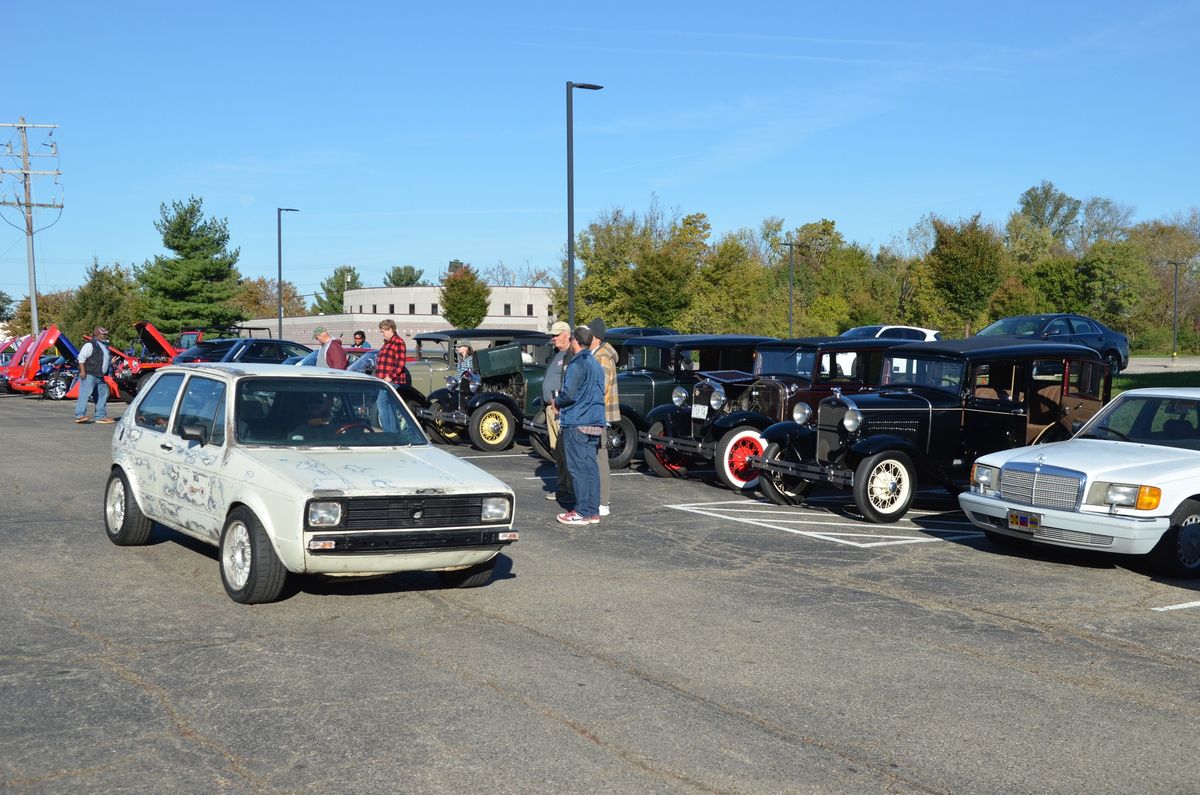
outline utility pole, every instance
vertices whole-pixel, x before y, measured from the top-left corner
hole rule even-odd
[[[31,318],[31,330],[34,335],[40,332],[37,305],[36,274],[34,254],[34,241],[33,208],[63,208],[62,203],[35,203],[32,199],[32,177],[37,176],[60,176],[62,171],[31,170],[30,157],[58,157],[57,142],[50,142],[50,153],[29,153],[27,134],[28,128],[43,129],[56,129],[57,125],[27,124],[22,116],[17,124],[0,123],[0,127],[16,127],[19,132],[21,148],[21,170],[0,169],[0,175],[21,175],[23,184],[23,200],[18,196],[15,201],[2,200],[0,196],[0,206],[12,206],[22,209],[24,213],[27,243],[27,256]],[[16,156],[10,143],[6,155]]]

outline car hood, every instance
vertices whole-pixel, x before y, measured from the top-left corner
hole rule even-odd
[[[849,400],[862,411],[888,410],[923,408],[928,409],[931,405],[939,407],[951,406],[958,407],[959,403],[957,392],[920,387],[881,387],[876,391],[856,393],[844,396],[843,400]]]
[[[1020,448],[987,455],[980,459],[981,464],[1000,465],[1017,462],[1046,465],[1084,472],[1091,481],[1103,481],[1137,483],[1160,483],[1193,476],[1200,464],[1200,452],[1170,447],[1108,440],[1075,438],[1066,441]]]
[[[367,496],[425,494],[460,494],[481,492],[511,493],[511,489],[497,478],[447,452],[429,445],[412,447],[364,448],[343,449],[329,448],[242,448],[243,453],[253,461],[254,467],[244,474],[249,481],[261,478],[258,468],[268,470],[271,475],[325,496]]]
[[[150,323],[146,321],[139,321],[134,324],[140,341],[147,352],[153,355],[169,357],[173,357],[182,352],[173,345]]]

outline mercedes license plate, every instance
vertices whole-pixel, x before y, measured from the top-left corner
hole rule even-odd
[[[691,417],[694,419],[703,420],[707,419],[709,407],[707,405],[699,404],[692,405]]]
[[[1010,530],[1022,532],[1033,533],[1040,529],[1041,519],[1041,515],[1018,510],[1009,510],[1007,516],[1007,525]]]

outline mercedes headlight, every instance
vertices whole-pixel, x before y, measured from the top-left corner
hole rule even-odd
[[[719,411],[725,405],[727,398],[726,393],[722,385],[716,384],[710,397],[709,404],[714,411]]]
[[[676,407],[681,407],[687,404],[689,395],[688,390],[682,386],[676,386],[673,390],[671,396],[671,400]]]
[[[842,421],[843,427],[848,431],[852,433],[858,430],[862,423],[863,419],[862,412],[855,408],[851,408],[847,412]]]
[[[507,521],[511,515],[511,503],[507,496],[494,496],[492,497],[486,497],[482,499],[481,521],[488,522],[492,522]]]
[[[971,484],[976,487],[979,492],[988,492],[997,490],[999,486],[999,473],[998,468],[977,463],[972,466],[971,475]]]
[[[1161,500],[1161,489],[1152,486],[1120,484],[1109,484],[1106,490],[1104,502],[1107,504],[1115,506],[1133,507],[1140,510],[1151,510],[1157,508]]]
[[[812,412],[810,407],[807,403],[800,402],[793,407],[792,414],[793,421],[799,424],[803,425],[811,418]]]
[[[333,501],[315,501],[308,502],[307,511],[307,524],[311,527],[335,527],[341,525],[343,513],[343,507],[341,502]]]

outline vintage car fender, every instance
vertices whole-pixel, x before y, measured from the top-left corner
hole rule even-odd
[[[738,411],[720,417],[714,421],[711,427],[713,437],[721,436],[726,432],[736,427],[748,425],[762,431],[773,424],[771,418],[758,412],[746,411]]]
[[[444,408],[453,407],[457,406],[457,401],[451,399],[452,392],[449,388],[444,387],[433,391],[426,397],[426,401],[424,405],[429,405],[436,401]]]
[[[811,441],[815,436],[816,431],[813,427],[799,424],[793,421],[783,421],[769,425],[761,431],[761,435],[768,443],[775,442],[781,446],[794,445],[798,446],[808,442],[811,448]]]
[[[255,477],[242,480],[234,480],[232,493],[226,495],[229,512],[240,505],[247,507],[261,522],[281,562],[290,572],[301,573],[306,569],[303,547],[302,513],[310,496],[297,488],[291,488],[267,469],[254,467],[254,459],[248,458],[237,462],[227,461],[227,465],[233,471],[241,464],[254,469]]]
[[[650,423],[648,419],[635,410],[623,404],[619,407],[622,418],[627,418],[633,423],[636,429],[640,432],[648,430]]]
[[[647,428],[660,421],[669,436],[690,435],[691,431],[690,426],[691,420],[690,407],[677,407],[672,404],[654,407],[647,415]],[[679,430],[682,426],[683,430]]]
[[[889,451],[905,453],[919,471],[926,474],[953,491],[953,481],[941,468],[931,462],[926,454],[908,439],[897,436],[883,434],[869,437],[852,444],[840,464],[848,469],[855,469],[862,460],[877,453]]]
[[[467,405],[467,411],[472,414],[483,405],[491,402],[500,403],[510,410],[518,423],[523,419],[524,409],[509,395],[499,392],[478,392],[470,398]]]

